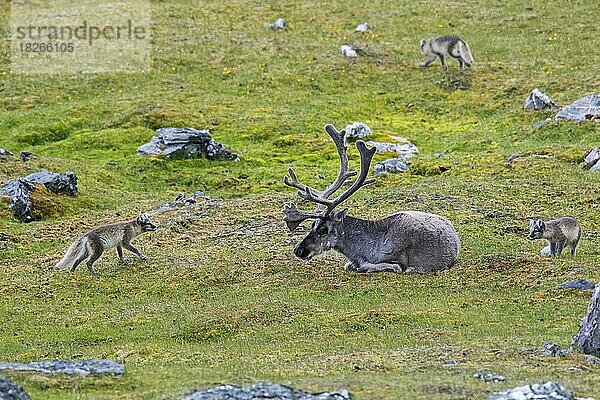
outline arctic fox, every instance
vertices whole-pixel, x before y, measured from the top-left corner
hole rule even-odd
[[[549,244],[549,246],[541,250],[541,254],[556,257],[560,256],[565,246],[568,245],[571,247],[571,254],[574,258],[576,254],[576,249],[580,240],[582,232],[581,226],[577,220],[571,217],[561,217],[557,219],[544,222],[541,218],[530,219],[530,233],[528,237],[529,240],[546,239]]]
[[[473,58],[470,49],[466,42],[457,36],[451,35],[447,35],[445,36],[435,37],[427,39],[422,39],[420,42],[420,47],[423,55],[428,56],[427,60],[418,64],[422,67],[427,67],[433,63],[438,58],[441,60],[442,67],[445,71],[448,68],[444,57],[449,56],[458,60],[459,65],[462,70],[465,64],[470,67],[473,63]]]
[[[123,254],[123,247],[137,255],[140,259],[144,260],[148,258],[130,243],[133,239],[145,232],[154,231],[159,227],[150,220],[146,214],[142,214],[133,220],[104,225],[91,230],[71,245],[64,256],[55,267],[57,269],[65,269],[69,268],[73,272],[80,263],[89,257],[87,263],[87,267],[92,275],[98,275],[92,266],[101,256],[105,250],[116,247],[118,257],[121,262],[125,261]]]

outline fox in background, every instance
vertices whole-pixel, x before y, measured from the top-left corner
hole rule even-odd
[[[445,60],[445,56],[449,56],[457,60],[461,69],[466,65],[470,67],[474,63],[470,48],[464,40],[457,36],[451,35],[445,35],[447,36],[434,37],[427,39],[422,39],[420,42],[421,51],[423,55],[428,56],[427,60],[418,64],[422,67],[427,67],[433,63],[438,57],[444,70],[448,68]]]
[[[105,250],[116,247],[118,257],[121,262],[126,262],[123,253],[123,248],[128,250],[137,255],[140,259],[144,260],[148,258],[130,243],[131,241],[138,236],[146,232],[156,231],[158,227],[146,214],[142,214],[135,219],[102,226],[93,229],[72,244],[67,251],[64,257],[56,264],[55,269],[65,269],[69,268],[72,273],[82,261],[88,259],[86,265],[91,274],[99,275],[92,266],[102,255]]]

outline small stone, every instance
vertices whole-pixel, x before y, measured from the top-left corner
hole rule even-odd
[[[496,393],[488,398],[487,400],[576,400],[572,392],[563,386],[555,382],[551,381],[542,385],[536,384],[523,386]]]
[[[516,153],[518,154],[513,154],[509,156],[506,158],[506,162],[509,163],[518,158],[525,157],[525,155],[524,154]]]
[[[344,128],[345,134],[344,139],[361,139],[372,135],[371,129],[365,124],[361,122],[355,122],[349,125]]]
[[[457,364],[459,363],[455,360],[445,360],[443,364],[444,367],[453,366],[459,365]]]
[[[367,22],[360,24],[355,28],[355,32],[363,33],[368,32],[372,29],[370,27]]]
[[[186,396],[181,400],[237,400],[271,399],[276,400],[352,400],[353,396],[346,390],[337,392],[310,394],[298,389],[288,386],[267,382],[262,382],[246,387],[241,387],[229,385],[218,386],[202,391],[198,391]]]
[[[21,151],[19,155],[19,157],[23,162],[27,162],[33,159],[37,158],[33,153],[26,151]]]
[[[0,399],[5,400],[31,400],[31,398],[28,394],[20,385],[16,384],[9,379],[1,375],[0,376]]]
[[[373,168],[374,173],[377,174],[392,173],[405,172],[409,170],[410,168],[406,162],[399,158],[392,158],[382,162],[376,163]]]
[[[14,156],[14,154],[13,153],[2,148],[0,148],[0,162],[5,162],[9,160],[10,158]]]
[[[557,120],[567,120],[582,121],[589,120],[597,122],[600,122],[600,94],[593,94],[579,99],[570,104],[559,111],[554,118]]]
[[[544,125],[552,121],[552,118],[546,118],[546,119],[538,121],[533,124],[533,127],[536,129],[538,129]]]
[[[357,54],[355,50],[350,46],[346,45],[342,45],[340,49],[342,54],[347,57],[352,58],[356,58],[357,56]]]
[[[62,360],[58,360],[37,362],[33,362],[25,364],[17,363],[0,363],[0,370],[25,371],[31,371],[45,373],[60,373],[85,376],[88,375],[124,375],[124,368],[123,364],[111,360],[97,359],[89,359],[80,361]]]
[[[502,375],[497,375],[490,373],[475,373],[474,375],[473,373],[473,378],[479,379],[486,382],[502,382],[506,380],[506,378]]]
[[[535,87],[527,97],[525,101],[524,108],[526,110],[537,110],[548,109],[555,110],[560,108],[550,97],[549,95]]]
[[[286,26],[285,20],[282,18],[278,18],[275,22],[271,23],[268,25],[268,29],[274,30],[279,29],[284,29]]]
[[[589,364],[596,365],[600,365],[600,358],[595,356],[589,356],[586,360],[587,363]]]
[[[558,288],[563,289],[568,289],[589,290],[594,290],[596,285],[595,283],[584,279],[573,279],[575,280],[570,280],[558,285]]]

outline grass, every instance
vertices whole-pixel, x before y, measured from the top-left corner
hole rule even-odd
[[[111,358],[125,363],[126,375],[121,378],[77,378],[6,372],[36,399],[168,399],[219,383],[246,384],[267,379],[313,391],[349,389],[359,399],[485,399],[491,392],[522,384],[556,379],[582,397],[600,394],[600,378],[580,354],[554,359],[539,356],[544,340],[568,346],[589,301],[589,293],[557,290],[556,285],[574,277],[600,281],[598,238],[584,235],[578,257],[550,260],[537,255],[543,243],[525,241],[528,217],[574,215],[588,232],[597,232],[600,216],[596,191],[600,178],[578,167],[585,152],[600,142],[600,127],[593,123],[552,122],[535,131],[531,124],[553,114],[523,112],[524,97],[537,86],[563,105],[598,90],[600,53],[589,43],[598,33],[599,12],[592,2],[444,2],[361,2],[349,0],[332,3],[308,1],[291,3],[249,1],[152,3],[152,67],[141,74],[17,75],[10,72],[8,40],[0,43],[0,146],[16,153],[25,149],[39,156],[35,161],[0,163],[0,182],[42,169],[78,174],[80,194],[75,198],[44,196],[35,207],[42,219],[26,225],[15,220],[5,206],[0,208],[0,232],[15,249],[0,252],[0,353],[3,361],[25,362],[58,358]],[[303,181],[321,187],[337,174],[337,156],[322,127],[329,122],[340,128],[357,120],[367,123],[381,140],[393,134],[411,139],[420,149],[407,174],[385,176],[347,201],[353,215],[376,218],[407,209],[439,213],[452,221],[463,240],[460,262],[448,272],[424,276],[346,273],[342,258],[333,254],[304,263],[294,258],[291,250],[304,232],[289,233],[282,222],[281,207],[295,196],[281,181],[287,167],[293,166]],[[188,193],[202,189],[214,199],[191,208],[157,216],[161,229],[136,241],[150,259],[119,265],[111,251],[97,264],[98,279],[83,269],[71,274],[51,270],[70,243],[91,227],[156,209],[182,191]],[[171,161],[137,158],[136,148],[162,126],[188,126],[210,130],[216,140],[241,156],[237,163],[190,160]],[[449,72],[419,68],[418,39],[453,32],[465,37],[474,52],[475,68],[462,73],[453,61]],[[351,61],[339,55],[339,45],[348,43],[368,50],[366,56]],[[485,371],[506,375],[506,383],[483,383],[471,374]],[[0,35],[7,35],[10,4],[0,3]],[[281,16],[290,24],[285,31],[268,31],[265,26]],[[355,25],[367,21],[374,29],[370,35],[353,34]],[[526,155],[507,164],[506,156],[517,153]]]

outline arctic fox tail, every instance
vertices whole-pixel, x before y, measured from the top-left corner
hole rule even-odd
[[[461,40],[458,44],[459,53],[462,59],[466,64],[470,66],[472,65],[474,61],[470,49],[466,43],[462,41]]]
[[[89,255],[88,246],[88,239],[84,237],[78,240],[70,246],[63,258],[55,265],[55,269],[63,269],[72,268],[77,261],[88,256]]]

